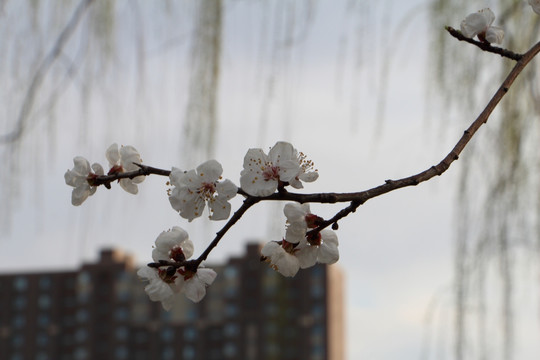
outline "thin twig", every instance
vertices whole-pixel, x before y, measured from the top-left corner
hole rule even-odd
[[[459,31],[449,26],[445,27],[445,28],[452,36],[461,41],[465,41],[478,47],[484,51],[494,53],[499,55],[513,60],[518,61],[522,58],[523,54],[518,54],[500,47],[493,47],[490,43],[478,41],[471,38],[465,36]]]

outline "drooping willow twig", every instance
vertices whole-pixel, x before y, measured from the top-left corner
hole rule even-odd
[[[230,228],[235,225],[246,212],[254,205],[262,201],[292,201],[300,203],[337,203],[346,202],[350,204],[338,212],[330,219],[323,221],[319,226],[308,233],[318,232],[329,226],[337,227],[338,221],[352,213],[368,200],[401,188],[417,185],[445,172],[461,153],[481,126],[486,123],[493,111],[508,91],[517,77],[527,65],[540,51],[540,41],[525,53],[516,58],[516,64],[492,97],[484,109],[465,131],[451,151],[437,164],[421,172],[411,176],[395,180],[386,180],[385,183],[370,189],[358,192],[346,193],[321,193],[305,194],[288,192],[284,187],[279,187],[277,192],[267,197],[260,197],[252,196],[239,188],[237,192],[245,197],[244,202],[222,228],[207,248],[197,259],[180,262],[161,261],[157,263],[149,263],[151,267],[170,266],[177,268],[183,266],[191,270],[196,270],[202,261],[206,260],[209,254],[218,244]],[[125,178],[134,178],[138,176],[158,175],[169,176],[171,171],[148,166],[138,163],[139,170],[96,177],[92,179],[92,186],[104,185],[109,188],[111,182]],[[500,55],[513,52],[502,49],[502,52],[486,50]],[[478,45],[473,39],[473,44]],[[455,36],[451,31],[447,28],[450,33]]]

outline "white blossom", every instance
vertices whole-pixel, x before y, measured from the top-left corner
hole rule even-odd
[[[494,26],[490,26],[486,31],[485,36],[486,41],[490,43],[494,43],[501,44],[504,38],[504,31],[502,28]]]
[[[540,0],[528,0],[529,6],[530,4],[532,8],[535,13],[540,15]]]
[[[209,268],[199,268],[196,272],[192,274],[188,272],[182,278],[183,280],[181,292],[189,299],[196,303],[201,301],[206,294],[206,288],[212,284],[215,279],[217,275],[215,271]]]
[[[104,175],[104,171],[101,165],[97,163],[94,163],[91,168],[88,160],[80,156],[78,156],[73,159],[74,165],[73,169],[66,172],[64,176],[66,184],[73,187],[71,203],[75,206],[81,205],[87,198],[95,193],[97,189],[97,186],[92,186],[89,180],[100,175]]]
[[[132,146],[121,146],[119,150],[117,143],[113,143],[106,151],[106,157],[109,162],[110,169],[108,173],[109,175],[117,173],[135,171],[140,168],[134,163],[142,163],[141,157],[136,149]],[[119,182],[121,187],[126,191],[132,194],[138,194],[138,189],[137,184],[141,183],[145,178],[145,176],[138,176],[132,179],[120,179]]]
[[[475,13],[469,14],[461,23],[461,31],[464,36],[470,38],[474,38],[476,35],[482,41],[501,44],[504,37],[504,30],[499,27],[491,25],[496,17],[490,8],[485,8]]]
[[[189,238],[188,233],[180,227],[176,226],[171,229],[172,230],[162,232],[157,238],[155,242],[155,246],[152,252],[152,257],[155,262],[159,262],[160,260],[175,261],[183,261],[190,258],[193,254],[194,248],[193,242]]]
[[[242,189],[250,195],[263,197],[273,194],[277,189],[280,184],[289,184],[296,188],[303,188],[302,181],[310,182],[317,179],[318,173],[312,170],[312,162],[307,160],[304,154],[300,153],[288,142],[277,142],[271,149],[267,155],[262,149],[258,148],[249,149],[245,156],[240,181]]]
[[[181,293],[194,302],[198,302],[202,300],[206,293],[206,288],[212,284],[217,274],[213,270],[208,268],[188,269],[189,264],[182,264],[192,256],[194,251],[193,244],[187,232],[181,228],[176,226],[169,230],[161,233],[156,239],[152,257],[155,262],[152,267],[148,266],[140,269],[138,272],[138,276],[150,283],[144,288],[152,301],[160,301],[165,309],[168,310],[172,307],[176,296]],[[170,265],[164,262],[170,262]]]
[[[228,218],[231,210],[231,206],[229,202],[237,193],[237,187],[229,180],[220,181],[223,170],[221,164],[215,160],[210,160],[198,166],[196,170],[191,170],[186,172],[176,168],[173,168],[169,177],[171,183],[174,187],[170,193],[169,200],[173,209],[179,212],[182,217],[191,221],[195,218],[201,216],[207,202],[210,210],[210,219],[215,220],[223,220]]]
[[[308,229],[313,229],[320,225],[323,220],[321,217],[311,213],[309,204],[287,203],[284,207],[284,213],[287,219],[287,225],[285,239],[290,243],[296,244],[305,241],[305,237]]]
[[[312,182],[318,179],[319,175],[317,171],[314,167],[313,161],[309,160],[303,152],[297,153],[296,148],[295,150],[296,157],[299,164],[300,168],[298,173],[293,179],[289,180],[289,184],[293,187],[299,189],[303,188],[302,182]]]
[[[150,282],[145,287],[145,291],[152,301],[160,301],[165,310],[170,310],[172,307],[176,296],[180,291],[180,286],[178,285],[179,277],[174,275],[168,277],[167,268],[163,267],[158,269],[146,266],[138,270],[137,274],[141,279]]]
[[[298,258],[295,255],[294,245],[284,240],[280,243],[272,241],[265,244],[260,253],[270,262],[272,268],[287,277],[294,277],[300,268],[300,263]]]
[[[305,242],[300,243],[296,250],[295,254],[299,261],[300,268],[309,268],[317,263],[332,264],[339,260],[338,241],[337,236],[334,231],[330,230],[324,229],[316,237],[309,239]]]

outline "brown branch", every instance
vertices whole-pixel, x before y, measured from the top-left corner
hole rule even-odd
[[[513,60],[518,61],[522,58],[523,54],[518,54],[508,50],[499,47],[495,47],[490,44],[491,43],[479,41],[467,37],[463,35],[461,31],[455,29],[449,26],[445,27],[445,28],[452,36],[461,41],[465,41],[478,47],[484,51],[494,53],[499,55]]]
[[[218,244],[226,233],[244,214],[248,209],[260,201],[266,199],[258,197],[248,196],[244,201],[242,205],[232,216],[221,230],[216,233],[216,236],[205,250],[197,259],[180,262],[166,261],[161,261],[157,263],[150,263],[147,265],[151,267],[170,266],[177,268],[184,266],[191,271],[195,271],[203,261],[205,261],[210,253]]]
[[[103,185],[108,188],[110,188],[110,184],[114,181],[127,178],[132,179],[139,176],[147,176],[152,175],[169,176],[171,171],[157,168],[141,164],[133,163],[139,167],[139,170],[132,171],[128,172],[116,173],[109,175],[103,175],[94,177],[90,177],[88,180],[91,186],[96,186]]]
[[[180,262],[170,262],[164,261],[148,264],[152,267],[171,266],[177,268],[183,266],[195,271],[200,264],[218,244],[226,233],[243,215],[250,207],[261,201],[294,201],[300,203],[327,203],[350,202],[348,206],[341,210],[332,218],[324,221],[321,225],[308,233],[318,232],[331,225],[337,228],[337,222],[341,219],[356,211],[358,207],[370,199],[404,187],[415,186],[447,171],[452,163],[458,159],[460,154],[481,126],[486,123],[490,115],[508,91],[517,77],[527,65],[540,51],[540,41],[518,59],[516,64],[481,113],[465,131],[452,150],[437,164],[417,174],[396,180],[386,180],[384,184],[364,191],[351,193],[323,193],[307,194],[291,193],[281,187],[278,192],[266,197],[259,197],[251,196],[239,188],[238,193],[246,197],[243,204],[234,214],[220,231],[216,233],[216,237],[202,254],[195,260]],[[168,176],[171,172],[138,164],[141,169],[133,172],[101,177],[105,185],[119,178],[132,177],[154,174]]]

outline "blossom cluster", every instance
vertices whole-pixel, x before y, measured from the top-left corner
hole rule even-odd
[[[194,249],[193,242],[190,240],[187,232],[179,227],[173,227],[171,230],[163,232],[158,236],[155,242],[155,247],[152,253],[152,257],[155,263],[162,265],[154,267],[145,266],[138,270],[137,275],[144,280],[148,281],[145,290],[152,301],[160,301],[165,310],[170,310],[177,295],[183,293],[186,297],[194,302],[198,302],[206,295],[206,287],[212,284],[217,274],[211,269],[204,268],[192,269],[185,265],[176,267],[175,265],[184,263],[193,255]]]
[[[284,208],[284,213],[287,219],[288,224],[285,236],[280,242],[274,241],[269,242],[263,247],[262,252],[263,259],[270,263],[272,268],[279,272],[283,275],[289,277],[295,276],[301,267],[303,269],[313,266],[318,263],[332,264],[338,261],[339,257],[337,236],[334,231],[325,229],[319,232],[315,230],[324,220],[320,217],[311,213],[309,204],[287,203]]]
[[[247,197],[267,197],[289,186],[298,189],[303,188],[303,182],[313,182],[319,177],[312,161],[298,151],[290,143],[281,141],[276,143],[267,153],[259,148],[249,149],[244,158],[244,165],[240,175],[241,190],[231,180],[222,178],[223,167],[217,160],[208,160],[195,169],[185,170],[175,167],[169,172],[168,197],[171,207],[183,218],[190,222],[202,216],[208,206],[209,220],[225,220],[230,217],[231,209],[230,200],[240,193]],[[170,309],[177,295],[182,294],[194,302],[200,301],[206,295],[206,289],[214,280],[217,274],[211,269],[201,267],[198,260],[187,260],[193,255],[194,247],[186,231],[179,227],[161,233],[156,240],[152,256],[154,262],[138,270],[139,277],[148,282],[145,289],[151,300],[160,301],[165,309]],[[330,230],[316,230],[323,220],[309,212],[309,205],[286,204],[284,211],[287,219],[286,237],[280,242],[270,242],[262,250],[263,257],[268,257],[273,267],[285,276],[294,276],[298,270],[319,263],[333,263],[337,261],[337,236]],[[73,169],[66,172],[65,177],[66,183],[74,188],[72,195],[72,205],[79,205],[96,191],[99,177],[106,174],[99,164],[90,165],[84,157],[75,157]],[[139,153],[131,146],[119,147],[114,143],[106,150],[106,157],[109,162],[108,176],[139,170],[142,166]],[[137,186],[145,177],[136,173],[119,179],[120,186],[129,193],[136,194],[138,190]]]
[[[95,163],[90,167],[88,160],[80,156],[74,157],[74,168],[66,172],[64,176],[66,184],[73,187],[72,196],[72,203],[75,207],[81,205],[88,197],[96,192],[97,187],[95,181],[98,177],[104,175],[103,167],[99,163]],[[107,175],[112,175],[137,170],[138,166],[142,161],[139,154],[135,148],[131,146],[123,146],[119,148],[117,144],[113,143],[106,151],[106,158],[109,163],[109,170]],[[132,179],[127,178],[119,180],[120,186],[126,191],[132,194],[138,194],[138,189],[137,184],[141,183],[145,177],[143,176],[138,176]]]

